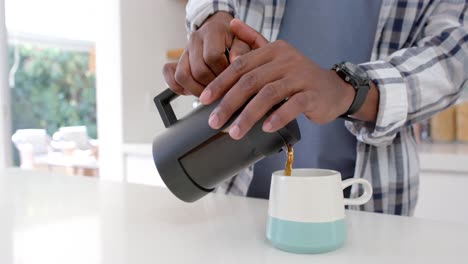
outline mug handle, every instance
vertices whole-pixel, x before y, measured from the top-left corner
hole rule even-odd
[[[345,198],[344,200],[344,204],[347,205],[362,205],[366,203],[371,199],[373,192],[371,184],[367,180],[360,178],[350,178],[352,179],[347,179],[342,182],[342,188],[344,189],[354,184],[362,184],[364,188],[364,192],[360,197],[354,198]]]

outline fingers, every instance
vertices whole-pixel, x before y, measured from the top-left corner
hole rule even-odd
[[[247,53],[251,50],[250,46],[245,42],[236,38],[234,38],[230,51],[230,60],[231,62],[235,61],[238,57]]]
[[[184,88],[179,85],[175,80],[175,75],[177,64],[178,63],[168,63],[164,65],[163,70],[163,75],[165,79],[166,82],[171,90],[180,95],[188,95],[188,94],[184,89]]]
[[[252,99],[233,123],[231,126],[229,133],[233,139],[240,139],[245,136],[251,128],[273,108],[273,106],[279,103],[296,91],[291,87],[291,82],[286,79],[282,79],[269,83],[262,88],[256,96]]]
[[[256,68],[261,66],[267,63],[271,60],[270,51],[269,47],[265,47],[265,48],[252,51],[246,54],[239,57],[229,65],[227,69],[223,71],[220,75],[207,86],[200,97],[200,103],[207,105],[212,103],[224,95],[244,74],[251,71]]]
[[[204,86],[208,85],[212,80],[216,77],[212,71],[207,65],[204,60],[203,48],[201,40],[199,43],[192,43],[189,53],[189,58],[190,68],[192,72],[194,80],[203,85]]]
[[[258,32],[240,20],[238,19],[235,19],[231,20],[230,25],[231,30],[236,37],[241,40],[247,43],[251,48],[256,49],[260,48],[268,44],[269,43],[267,39],[262,35]]]
[[[227,44],[223,34],[221,32],[219,35],[219,39],[214,39],[207,41],[205,40],[203,43],[203,60],[208,67],[210,68],[213,73],[217,76],[229,65],[228,60],[225,55],[226,46]]]
[[[294,95],[285,103],[278,109],[269,116],[265,121],[262,128],[266,132],[274,132],[282,128],[302,113],[304,109],[308,99],[307,93],[298,93]]]
[[[272,88],[281,88],[276,85],[269,84],[279,79],[281,75],[277,74],[282,72],[283,68],[279,65],[271,63],[267,63],[243,75],[239,80],[224,96],[222,100],[214,110],[209,120],[209,124],[212,128],[217,129],[222,127],[238,109],[242,107],[251,97],[259,92],[259,94],[252,100],[261,104],[257,105],[267,109],[265,113],[268,109],[268,105],[272,106],[270,100],[276,101],[276,98],[264,98],[267,102],[260,101],[256,98],[265,94],[264,89],[267,89],[266,93],[273,91]],[[246,115],[250,120],[250,114]]]
[[[262,35],[251,28],[244,23],[237,19],[233,19],[230,24],[232,32],[238,35],[235,40],[237,43],[234,47],[234,51],[231,51],[230,58],[233,58],[230,65],[213,81],[208,85],[200,97],[200,102],[205,105],[210,104],[218,99],[226,93],[243,74],[250,71],[254,68],[259,67],[272,59],[271,52],[272,48],[267,46],[268,42]],[[254,48],[264,47],[264,48],[248,52],[246,46],[240,42],[244,42]],[[247,51],[245,55],[239,54]]]
[[[196,96],[200,96],[204,88],[201,84],[194,80],[190,66],[189,59],[189,51],[185,50],[177,65],[177,68],[175,74],[175,80],[179,86],[183,87],[189,93]]]

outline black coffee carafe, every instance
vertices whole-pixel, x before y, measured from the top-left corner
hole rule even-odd
[[[209,115],[219,103],[219,101],[207,106],[200,106],[178,121],[170,104],[170,102],[178,96],[171,89],[167,89],[153,99],[155,103],[163,122],[167,129],[157,136],[153,142],[153,158],[158,171],[162,179],[171,192],[180,199],[187,202],[195,201],[212,191],[222,182],[232,177],[248,166],[272,154],[279,152],[288,144],[293,144],[300,140],[300,133],[297,121],[293,120],[285,127],[274,133],[267,133],[262,130],[263,121],[273,109],[262,119],[240,140],[233,140],[227,132],[223,132],[235,119],[243,108],[233,115],[223,128],[216,130],[211,128],[208,124]]]

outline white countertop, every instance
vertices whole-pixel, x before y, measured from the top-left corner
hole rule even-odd
[[[274,263],[423,263],[427,260],[455,259],[446,263],[468,263],[468,225],[446,223],[412,218],[348,211],[348,240],[345,246],[337,251],[321,255],[296,255],[280,251],[270,246],[264,235],[268,201],[255,199],[212,194],[195,203],[189,204],[179,201],[164,188],[100,181],[96,179],[74,176],[53,175],[9,169],[0,171],[0,264],[11,264],[99,263],[108,264],[131,263]]]

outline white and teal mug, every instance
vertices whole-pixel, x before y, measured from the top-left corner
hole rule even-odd
[[[367,180],[353,178],[342,181],[340,172],[320,169],[294,169],[291,176],[285,176],[284,171],[277,171],[273,173],[270,191],[269,209],[266,235],[273,245],[282,250],[295,253],[323,253],[335,250],[342,246],[346,240],[345,205],[362,205],[369,201],[372,195],[372,186]],[[364,193],[360,197],[352,199],[343,199],[343,189],[354,184],[363,184]]]

